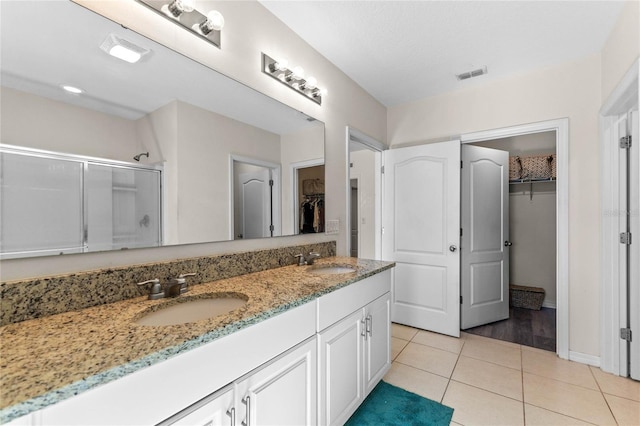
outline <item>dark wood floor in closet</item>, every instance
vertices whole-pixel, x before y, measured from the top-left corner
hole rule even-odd
[[[556,309],[548,308],[542,308],[538,311],[524,308],[510,308],[510,318],[508,319],[465,330],[465,332],[537,348],[555,352],[556,350]]]

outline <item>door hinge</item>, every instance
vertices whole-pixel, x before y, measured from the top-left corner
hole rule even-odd
[[[274,181],[275,180],[271,179],[269,181],[269,186],[273,187],[274,185]]]
[[[632,241],[632,236],[631,232],[624,232],[620,234],[620,243],[622,244],[631,245]]]
[[[620,331],[620,338],[629,342],[633,341],[632,340],[632,332],[630,328],[621,328]]]
[[[620,148],[623,149],[628,149],[631,147],[632,143],[632,136],[630,135],[626,136],[624,136],[620,138]]]
[[[275,228],[274,229],[274,225],[270,225],[269,228],[270,231],[273,232]]]
[[[463,162],[461,159],[460,163],[460,167],[462,170],[463,166]]]
[[[460,235],[462,238],[463,234],[463,228],[460,228]]]
[[[460,304],[463,304],[463,296],[460,296]]]
[[[385,166],[381,166],[381,173],[384,174],[385,172]]]

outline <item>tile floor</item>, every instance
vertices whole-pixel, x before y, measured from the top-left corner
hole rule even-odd
[[[392,367],[383,380],[387,382],[454,408],[452,425],[582,425],[588,424],[607,425],[640,425],[640,382],[607,374],[594,367],[559,359],[555,353],[517,344],[465,333],[458,339],[393,323],[392,332]]]

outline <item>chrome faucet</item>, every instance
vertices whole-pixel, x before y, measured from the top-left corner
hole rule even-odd
[[[186,281],[186,277],[196,275],[196,273],[188,273],[186,274],[181,274],[164,285],[164,289],[159,279],[154,279],[138,283],[136,284],[139,286],[143,286],[150,285],[148,299],[155,300],[167,297],[176,297],[188,291],[188,285]]]
[[[302,254],[298,254],[294,256],[294,257],[298,259],[298,266],[311,265],[313,265],[315,259],[320,257],[320,254],[315,252],[310,252],[306,257]]]
[[[196,273],[189,273],[185,274],[181,274],[176,278],[172,279],[169,283],[167,283],[165,287],[165,291],[166,297],[176,297],[188,291],[189,290],[186,278],[187,277],[196,275]]]
[[[150,284],[149,289],[148,300],[155,300],[160,299],[165,297],[165,294],[163,290],[159,278],[154,279],[138,283],[136,284],[139,286],[145,286]]]

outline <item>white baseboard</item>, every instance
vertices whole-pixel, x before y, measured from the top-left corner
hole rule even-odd
[[[581,353],[573,351],[569,351],[569,360],[597,367],[600,367],[600,357]]]
[[[547,308],[551,308],[556,309],[557,307],[556,301],[548,301],[544,300],[542,306],[542,307]]]

